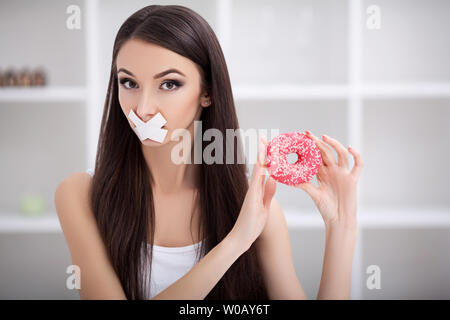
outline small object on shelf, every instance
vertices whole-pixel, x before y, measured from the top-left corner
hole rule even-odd
[[[45,202],[44,198],[42,194],[34,193],[25,193],[27,194],[22,194],[20,198],[20,205],[21,213],[25,216],[42,216],[45,211]]]
[[[15,73],[16,72],[12,69],[7,69],[4,75],[4,86],[15,86],[17,85],[17,81]]]
[[[41,67],[31,71],[28,67],[24,67],[21,71],[17,71],[12,68],[7,69],[3,72],[0,71],[0,87],[22,87],[41,86],[45,86],[47,82],[47,78],[45,70]]]
[[[44,86],[46,83],[46,76],[45,71],[41,68],[37,68],[32,74],[32,85],[35,86]]]
[[[28,87],[32,85],[32,80],[30,72],[28,69],[29,68],[24,68],[20,73],[18,77],[18,84],[19,86]]]
[[[267,148],[267,168],[270,175],[279,182],[287,185],[294,186],[301,183],[310,181],[317,173],[322,163],[322,159],[320,151],[313,140],[303,133],[297,132],[291,132],[278,135],[271,140]],[[294,163],[290,163],[287,158],[292,153],[297,154],[297,161]]]

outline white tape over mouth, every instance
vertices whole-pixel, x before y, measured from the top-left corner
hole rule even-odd
[[[136,131],[138,136],[141,141],[145,140],[147,138],[162,143],[168,131],[168,130],[160,128],[167,122],[165,118],[158,112],[153,118],[146,122],[144,122],[135,114],[133,110],[131,110],[128,116],[133,123],[134,123],[136,127]]]

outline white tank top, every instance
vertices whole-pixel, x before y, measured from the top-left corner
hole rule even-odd
[[[189,272],[198,261],[197,256],[197,249],[199,251],[201,242],[195,244],[181,247],[166,247],[153,245],[152,268],[151,272],[150,291],[146,293],[146,299],[151,299],[165,289]],[[148,274],[144,275],[144,279],[148,284]],[[148,268],[148,261],[146,265]],[[149,250],[149,244],[147,244]]]
[[[155,245],[153,245],[152,267],[151,271],[150,292],[147,291],[145,298],[147,299],[151,299],[165,289],[182,277],[197,263],[202,256],[197,257],[197,252],[200,248],[202,241],[191,245],[179,247],[166,247]],[[145,268],[146,268],[143,281],[148,284],[148,275],[149,267],[148,262],[144,264]],[[93,174],[93,170],[88,168],[87,172],[92,176]],[[147,248],[150,252],[150,244],[147,243]]]

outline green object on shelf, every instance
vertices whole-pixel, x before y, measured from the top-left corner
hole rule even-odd
[[[20,206],[22,214],[26,215],[27,216],[39,216],[43,214],[45,210],[45,203],[44,198],[42,195],[36,194],[25,194],[27,195],[22,195],[20,201]]]

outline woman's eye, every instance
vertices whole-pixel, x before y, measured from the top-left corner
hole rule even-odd
[[[134,89],[136,87],[136,83],[130,79],[126,78],[124,78],[120,80],[120,82],[122,85],[123,86],[127,89]],[[130,87],[125,84],[127,83],[131,83],[132,86]]]
[[[181,86],[181,83],[178,81],[174,80],[170,80],[162,83],[162,86],[166,85],[166,89],[164,90],[172,91]]]
[[[183,85],[178,81],[174,80],[169,80],[164,82],[161,85],[165,91],[172,91]],[[133,89],[137,88],[137,84],[132,80],[128,78],[122,78],[124,79],[120,79],[120,83],[124,88],[129,89]]]

